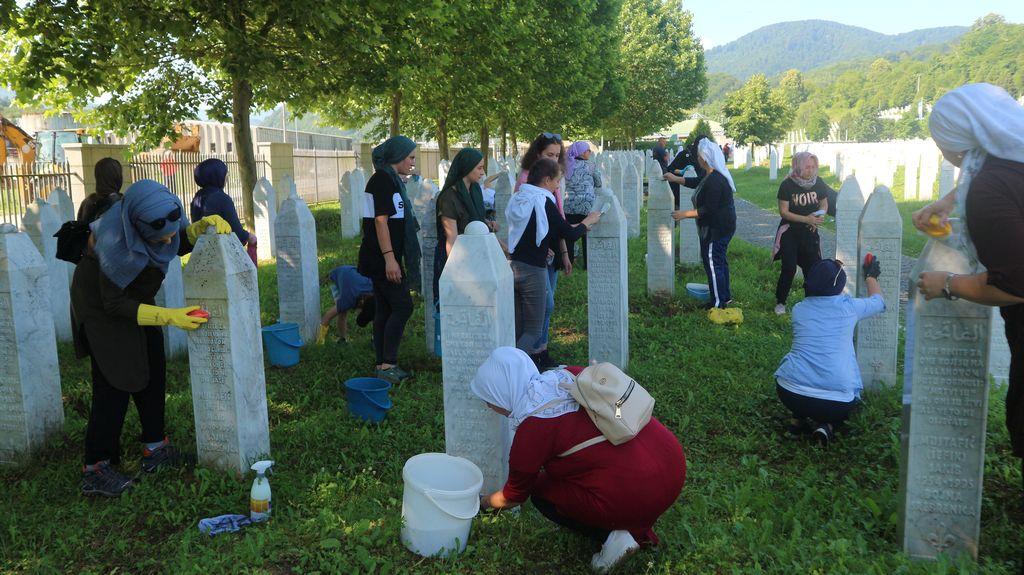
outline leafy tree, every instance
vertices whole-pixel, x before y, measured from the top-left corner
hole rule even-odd
[[[926,121],[917,119],[916,110],[910,110],[903,115],[899,120],[894,123],[892,133],[894,139],[912,139],[928,137],[928,130]]]
[[[878,110],[868,105],[861,103],[854,109],[850,119],[848,133],[848,137],[857,142],[876,142],[882,140],[885,133],[885,127],[882,120],[878,116]]]
[[[819,109],[815,109],[808,119],[804,129],[807,138],[812,141],[826,141],[830,135],[831,127],[829,118],[825,112]]]
[[[780,82],[779,88],[786,103],[794,110],[808,98],[809,94],[809,90],[805,87],[802,74],[799,70],[791,69],[785,73]]]
[[[768,81],[764,75],[758,74],[751,77],[742,88],[732,93],[728,96],[723,110],[725,114],[725,130],[741,145],[751,144],[766,145],[779,141],[785,134],[792,121],[792,115],[785,102],[782,94],[770,88]]]
[[[690,147],[702,136],[715,142],[710,124],[704,118],[700,118],[688,135],[684,143],[684,147]]]

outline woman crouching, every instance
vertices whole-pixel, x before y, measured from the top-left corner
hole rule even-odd
[[[509,459],[509,478],[503,489],[482,497],[481,508],[507,509],[520,505],[529,497],[538,511],[553,522],[578,532],[603,545],[601,551],[593,555],[591,565],[595,572],[606,573],[643,544],[657,545],[658,539],[653,530],[654,523],[676,500],[684,484],[687,463],[680,444],[673,434],[654,418],[631,440],[616,446],[606,441],[575,450],[580,444],[601,436],[601,432],[569,392],[582,368],[572,367],[539,373],[534,363],[524,351],[512,347],[500,347],[479,368],[471,384],[471,390],[493,410],[509,418],[515,434]]]

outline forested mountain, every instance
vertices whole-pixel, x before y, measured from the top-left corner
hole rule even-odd
[[[707,72],[727,74],[743,81],[752,74],[761,73],[769,77],[790,69],[797,69],[804,72],[846,60],[877,56],[914,50],[923,46],[946,43],[966,32],[968,27],[947,27],[924,29],[893,35],[886,35],[863,28],[822,20],[807,20],[773,24],[758,29],[734,41],[706,51]]]

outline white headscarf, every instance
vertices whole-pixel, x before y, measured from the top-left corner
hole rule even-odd
[[[471,391],[485,402],[510,412],[509,418],[514,431],[527,417],[552,418],[577,411],[580,406],[568,391],[573,377],[565,370],[555,370],[539,373],[534,363],[524,351],[513,347],[498,347],[478,369],[470,385]]]
[[[536,233],[535,242],[538,247],[548,234],[549,226],[545,209],[545,203],[549,199],[557,205],[554,195],[548,190],[529,184],[524,183],[511,197],[505,211],[508,228],[508,249],[513,252],[525,231],[530,219],[531,214],[536,214]]]
[[[955,191],[959,213],[966,215],[966,197],[973,179],[981,169],[988,155],[1024,163],[1024,109],[1003,89],[987,83],[977,83],[962,86],[947,93],[937,101],[930,115],[929,126],[932,137],[940,149],[948,152],[964,154],[960,174]],[[960,246],[977,267],[977,256],[968,229],[967,233],[959,234]]]
[[[727,167],[723,152],[719,146],[708,138],[700,139],[698,146],[698,154],[708,165],[727,179],[731,189],[735,192],[736,190],[732,176]]]

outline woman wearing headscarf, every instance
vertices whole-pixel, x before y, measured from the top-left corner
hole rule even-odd
[[[510,263],[514,275],[516,330],[516,346],[528,353],[540,368],[554,365],[547,351],[546,343],[541,347],[538,343],[544,326],[546,301],[548,294],[547,258],[550,246],[562,240],[576,239],[600,219],[600,213],[593,212],[576,225],[569,225],[557,210],[553,191],[558,185],[561,174],[560,166],[553,160],[542,158],[533,165],[528,179],[511,198],[506,209]]]
[[[194,170],[194,181],[200,188],[192,200],[190,206],[190,216],[193,221],[198,221],[207,216],[214,215],[219,216],[229,224],[241,243],[247,247],[248,252],[256,265],[255,250],[257,243],[256,236],[245,229],[239,220],[234,202],[224,190],[226,184],[228,172],[228,166],[220,159],[212,158],[200,162]]]
[[[776,289],[776,299],[775,314],[782,315],[786,313],[786,304],[798,264],[806,278],[811,265],[821,259],[820,239],[816,228],[824,221],[824,215],[828,210],[828,196],[834,192],[818,175],[818,159],[814,154],[804,151],[793,154],[791,171],[780,185],[777,195],[779,211],[781,218],[775,238],[772,254],[773,260],[781,260],[782,266]]]
[[[590,160],[591,152],[589,142],[581,141],[572,144],[566,152],[567,162],[565,177],[566,187],[566,195],[564,207],[566,221],[571,224],[580,224],[593,209],[596,199],[596,188],[601,188],[601,174],[595,163]],[[568,258],[571,263],[575,263],[575,240],[567,241]],[[587,258],[587,245],[585,235],[581,239],[583,260],[585,269]]]
[[[934,234],[947,225],[949,215],[956,209],[966,221],[966,230],[954,240],[976,265],[976,273],[965,275],[936,271],[922,273],[918,279],[918,288],[925,298],[945,297],[949,299],[963,298],[980,304],[1000,307],[1011,352],[1011,361],[1006,402],[1006,420],[1014,456],[1024,458],[1024,251],[1020,250],[1024,242],[1024,110],[1004,89],[988,84],[968,84],[949,92],[936,102],[929,120],[931,135],[945,158],[961,169],[957,186],[946,196],[913,214],[913,223],[920,230]]]
[[[84,223],[89,224],[97,219],[117,201],[121,199],[120,190],[123,184],[122,165],[115,159],[107,157],[99,160],[96,164],[94,170],[96,185],[96,190],[81,202],[77,215],[77,220]]]
[[[868,298],[855,298],[843,293],[847,280],[842,262],[826,258],[810,265],[805,277],[804,287],[806,298],[794,306],[792,315],[793,333],[792,347],[775,373],[777,394],[783,404],[794,416],[787,429],[792,434],[811,433],[820,444],[827,445],[834,439],[834,432],[851,414],[859,404],[863,385],[853,343],[854,330],[859,321],[883,312],[885,305],[877,278],[881,272],[877,259],[862,267]]]
[[[699,181],[691,201],[695,209],[674,211],[672,215],[676,221],[686,218],[696,218],[700,242],[701,254],[712,298],[707,307],[725,308],[732,300],[727,257],[727,248],[736,228],[736,215],[733,196],[736,189],[731,175],[726,166],[721,148],[709,139],[702,139],[698,146],[698,161],[706,175]],[[667,172],[663,177],[670,182],[687,184],[688,179]]]
[[[172,258],[189,252],[196,237],[212,224],[219,233],[230,233],[230,226],[218,216],[209,216],[189,226],[180,202],[162,183],[142,179],[128,187],[123,198],[92,224],[89,246],[75,270],[71,291],[75,349],[78,357],[90,356],[92,368],[92,399],[85,439],[85,456],[81,488],[84,495],[117,496],[130,487],[133,480],[112,468],[120,461],[119,440],[129,401],[135,402],[142,430],[142,471],[153,472],[162,467],[180,465],[185,458],[169,443],[164,430],[165,385],[166,380],[163,336],[159,326],[170,325],[188,330],[198,329],[207,319],[188,315],[199,307],[161,308],[153,304]]]
[[[617,446],[606,441],[580,446],[603,434],[569,392],[582,368],[573,367],[540,373],[525,353],[515,347],[496,348],[478,369],[470,385],[472,392],[496,412],[508,417],[515,434],[510,451],[508,480],[501,490],[482,497],[481,508],[507,509],[520,505],[530,498],[537,510],[553,522],[583,534],[602,546],[601,551],[592,555],[591,566],[599,573],[606,573],[642,544],[657,545],[659,540],[653,530],[654,523],[676,500],[685,482],[686,462],[682,448],[675,435],[654,418],[632,439]]]
[[[396,384],[411,375],[398,366],[398,353],[405,326],[412,312],[412,301],[403,267],[403,260],[413,264],[406,255],[412,250],[419,252],[416,237],[416,225],[411,209],[405,209],[409,204],[404,182],[401,176],[411,176],[415,167],[415,142],[405,136],[394,136],[373,149],[372,156],[375,172],[366,183],[362,241],[359,252],[358,271],[373,282],[375,311],[373,337],[376,359],[376,376]]]
[[[496,223],[486,220],[486,211],[480,182],[485,175],[483,154],[474,148],[464,148],[458,152],[452,161],[442,188],[437,197],[436,204],[436,226],[438,241],[435,254],[433,278],[435,305],[439,294],[439,279],[458,235],[462,234],[469,223],[473,221],[485,222],[492,231],[496,231]]]

